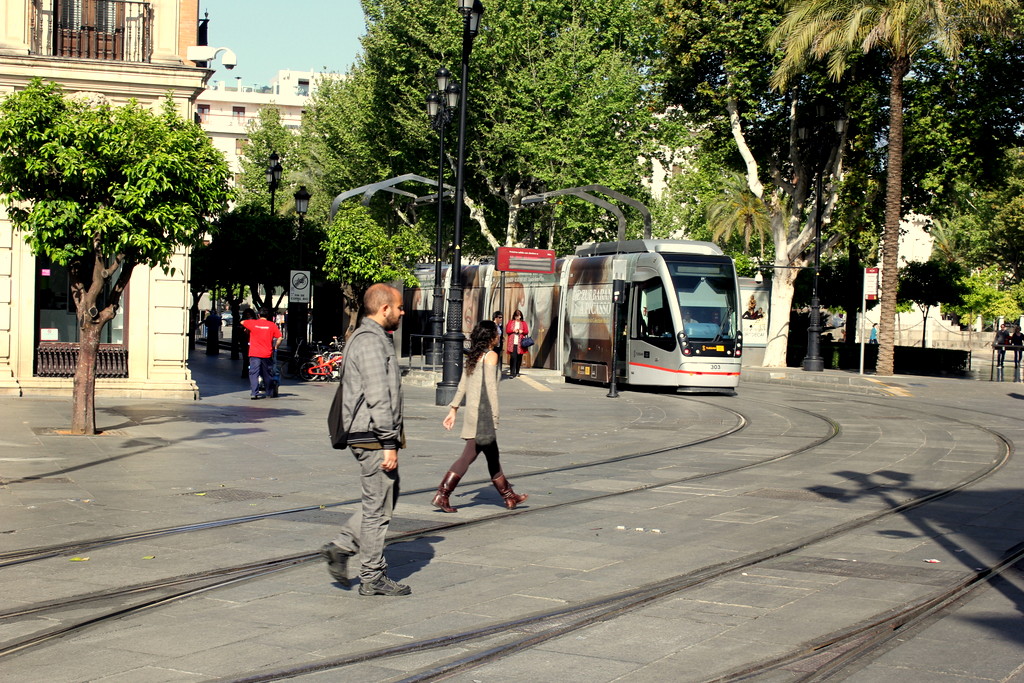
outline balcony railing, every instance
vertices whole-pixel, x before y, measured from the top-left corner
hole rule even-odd
[[[149,2],[122,0],[33,0],[32,52],[39,55],[113,61],[150,62],[152,53],[152,8]]]

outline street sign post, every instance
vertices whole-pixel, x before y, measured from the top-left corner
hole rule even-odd
[[[310,271],[304,270],[291,270],[290,275],[289,302],[293,304],[298,303],[306,304],[310,303]]]
[[[863,290],[862,303],[859,328],[860,338],[860,367],[859,374],[864,374],[864,361],[866,338],[866,333],[864,328],[867,302],[878,300],[879,294],[879,274],[880,270],[878,267],[864,268]]]

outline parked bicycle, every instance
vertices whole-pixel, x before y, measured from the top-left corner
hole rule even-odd
[[[298,377],[304,381],[334,381],[340,377],[340,366],[343,356],[342,349],[345,343],[334,337],[332,342],[326,345],[318,342],[309,343],[310,348],[313,353],[312,359],[304,362],[299,366]]]

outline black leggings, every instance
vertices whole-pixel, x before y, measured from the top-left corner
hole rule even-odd
[[[522,363],[522,354],[519,353],[519,346],[514,346],[512,351],[509,355],[509,372],[511,377],[520,374],[520,371]]]
[[[469,466],[473,463],[480,453],[483,453],[486,459],[491,479],[502,473],[499,457],[499,450],[496,442],[483,446],[477,445],[474,439],[468,439],[461,455],[449,469],[460,477],[465,476]]]

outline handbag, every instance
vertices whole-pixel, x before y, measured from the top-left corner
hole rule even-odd
[[[523,349],[527,349],[531,347],[535,344],[535,340],[529,335],[522,336],[519,346]]]

